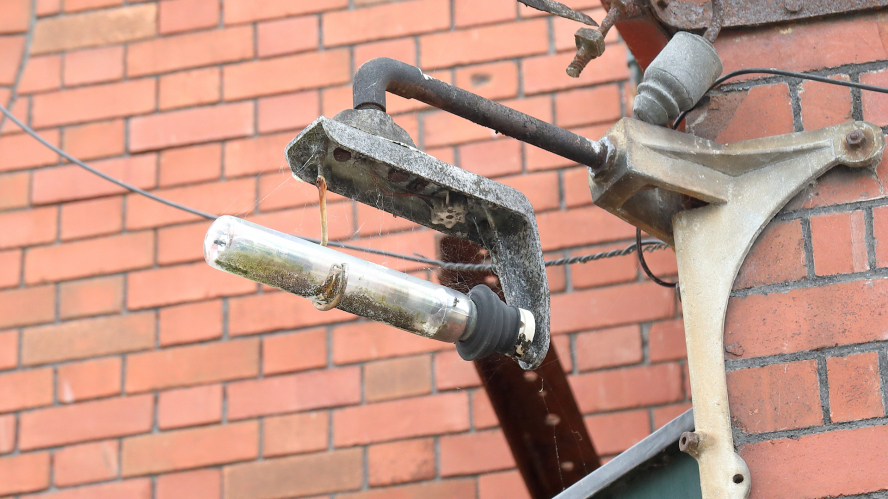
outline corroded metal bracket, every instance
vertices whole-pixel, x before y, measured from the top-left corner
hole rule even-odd
[[[752,244],[774,215],[803,187],[839,163],[855,168],[878,164],[886,142],[880,128],[867,122],[852,122],[818,130],[752,140],[725,145],[625,118],[604,136],[614,151],[603,169],[589,178],[594,201],[619,217],[674,245],[677,258],[694,411],[695,433],[687,436],[686,449],[698,460],[703,499],[743,499],[749,494],[750,478],[746,464],[735,451],[732,437],[724,361],[724,320],[733,282]]]

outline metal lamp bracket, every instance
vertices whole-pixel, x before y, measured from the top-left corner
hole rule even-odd
[[[619,217],[674,245],[677,258],[694,413],[695,433],[683,436],[683,448],[698,460],[703,499],[744,499],[750,491],[750,473],[743,459],[734,451],[724,363],[724,326],[726,310],[735,277],[752,244],[774,215],[803,187],[839,163],[855,168],[879,164],[886,141],[880,128],[867,122],[852,122],[817,130],[745,141],[724,145],[628,118],[620,121],[604,137],[615,147],[604,168],[590,175],[590,186],[595,202]]]

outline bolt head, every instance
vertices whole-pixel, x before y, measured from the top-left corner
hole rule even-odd
[[[847,146],[851,148],[858,148],[865,142],[866,138],[865,134],[859,129],[855,129],[850,132],[846,135],[845,141]]]
[[[694,455],[697,451],[699,446],[700,441],[699,437],[696,433],[692,432],[683,432],[679,440],[679,449],[684,452]]]

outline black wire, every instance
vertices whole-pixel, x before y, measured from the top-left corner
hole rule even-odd
[[[209,220],[215,220],[218,216],[189,207],[158,196],[108,175],[93,168],[47,141],[31,128],[15,117],[8,109],[0,104],[0,111],[24,131],[43,145],[66,159],[70,162],[94,174],[127,190],[144,196],[161,203],[199,216]],[[465,271],[470,270],[495,270],[491,264],[465,264],[446,262],[418,256],[412,256],[333,241],[328,241],[328,246],[352,250],[437,266],[447,270]],[[545,262],[546,266],[563,265],[574,263],[584,263],[594,260],[619,256],[635,250],[635,244],[622,250],[614,250],[574,257],[549,260]],[[648,241],[643,244],[645,251],[653,251],[667,248],[666,244],[659,241]],[[321,240],[302,236],[296,236],[319,245]]]
[[[747,68],[734,71],[726,74],[718,78],[707,91],[709,92],[729,79],[748,74],[767,74],[791,77],[864,90],[882,93],[888,93],[888,88],[848,81],[842,80],[838,80],[826,77],[797,72],[767,68]],[[691,110],[685,111],[680,114],[673,124],[671,128],[676,129],[686,117]]]
[[[677,284],[676,282],[670,282],[664,281],[655,275],[648,266],[641,250],[643,243],[641,239],[641,229],[636,227],[636,248],[640,248],[637,252],[639,262],[642,268],[649,278],[660,286],[675,288]]]

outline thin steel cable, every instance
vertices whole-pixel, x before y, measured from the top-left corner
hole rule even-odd
[[[4,106],[0,105],[1,112],[24,131],[43,145],[66,159],[70,162],[88,171],[133,193],[139,194],[166,205],[201,217],[210,220],[216,220],[218,216],[180,204],[153,194],[144,190],[122,181],[93,168],[47,141],[30,127],[19,120]],[[471,271],[494,270],[494,266],[490,264],[464,264],[448,262],[417,256],[412,256],[350,244],[332,241],[328,241],[328,246],[352,250],[436,266],[446,270]],[[583,263],[603,258],[621,256],[635,251],[636,243],[622,250],[615,250],[574,257],[551,260],[545,262],[546,266],[561,265],[576,263]],[[641,243],[645,251],[653,251],[669,247],[665,243],[657,241]],[[318,239],[301,236],[296,236],[317,244],[322,242]]]
[[[658,285],[671,288],[675,288],[678,284],[675,282],[668,282],[661,279],[652,272],[646,263],[642,250],[637,252],[639,262],[643,270],[648,277]],[[636,241],[637,245],[642,245],[641,234],[641,228],[636,228]]]
[[[791,71],[781,70],[769,68],[747,68],[734,71],[726,74],[718,78],[707,91],[707,93],[731,78],[748,74],[767,74],[791,77],[819,82],[881,93],[888,93],[888,88],[848,81],[832,79],[832,78]],[[671,127],[676,130],[692,109],[680,114]]]

